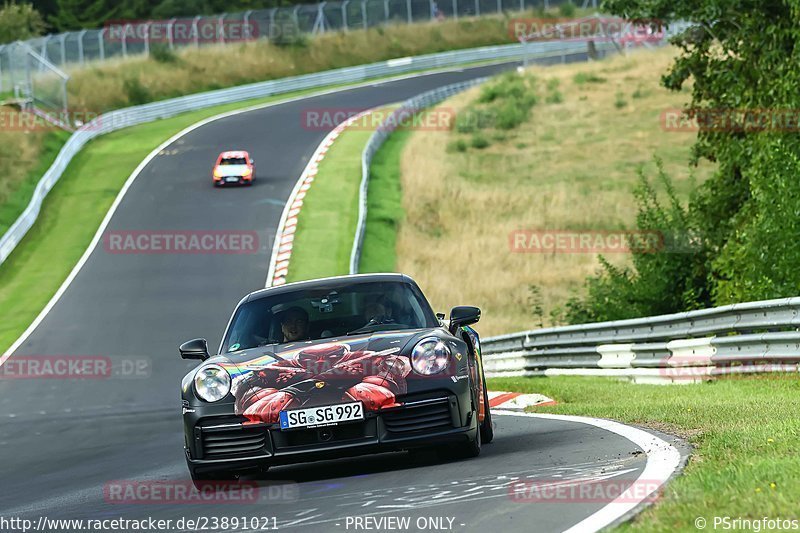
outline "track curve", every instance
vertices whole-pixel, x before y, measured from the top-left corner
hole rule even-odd
[[[304,129],[300,116],[309,108],[368,108],[402,100],[436,87],[497,72],[513,65],[479,67],[375,84],[281,104],[213,121],[181,137],[148,163],[131,186],[109,224],[107,232],[254,231],[258,236],[257,251],[247,254],[118,254],[98,246],[58,302],[11,357],[77,355],[104,357],[113,363],[112,380],[0,380],[0,480],[0,516],[87,518],[179,518],[187,515],[277,517],[276,525],[322,531],[359,529],[345,521],[347,516],[395,516],[451,518],[449,530],[474,531],[502,527],[502,531],[562,531],[604,506],[603,501],[519,503],[509,491],[509,482],[521,477],[553,480],[608,475],[631,484],[646,466],[643,451],[625,438],[576,422],[497,416],[496,441],[477,460],[441,463],[425,454],[392,454],[273,469],[266,481],[291,484],[295,491],[289,501],[242,505],[108,504],[102,492],[111,480],[185,480],[178,384],[182,375],[195,364],[179,360],[175,349],[182,340],[206,335],[214,348],[231,309],[243,294],[264,286],[274,234],[284,203],[313,150],[328,132]],[[252,187],[216,191],[209,184],[213,157],[228,147],[248,150],[257,158],[258,182]],[[129,364],[144,364],[142,376],[123,376]]]

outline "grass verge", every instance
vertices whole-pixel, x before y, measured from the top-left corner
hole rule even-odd
[[[172,118],[124,129],[93,140],[73,159],[63,176],[46,198],[38,220],[9,258],[0,267],[0,353],[4,352],[32,322],[66,278],[87,247],[122,186],[139,163],[157,146],[184,128],[207,117],[256,104],[282,100],[320,91],[317,89],[213,107]]]
[[[704,517],[710,526],[715,516],[745,517],[759,520],[763,517],[796,518],[797,502],[800,497],[800,456],[795,452],[800,429],[800,420],[796,415],[800,407],[800,382],[794,374],[785,376],[729,378],[701,384],[677,386],[637,385],[601,378],[567,377],[537,378],[501,378],[488,380],[488,386],[494,390],[542,393],[558,401],[556,406],[535,408],[539,412],[600,417],[652,428],[684,437],[694,446],[694,452],[683,474],[672,481],[662,500],[619,529],[640,531],[695,531],[694,518]]]
[[[305,197],[303,207],[298,219],[297,229],[287,278],[289,282],[349,273],[349,260],[358,219],[358,202],[361,177],[361,154],[374,129],[365,125],[371,121],[367,119],[355,123],[343,131],[333,144],[319,165],[317,174]],[[382,109],[379,114],[386,115]]]
[[[400,179],[400,161],[402,152],[411,135],[411,130],[402,129],[393,132],[374,156],[370,169],[367,220],[359,271],[364,273],[375,272],[392,272],[396,270],[396,247],[397,231],[403,219],[402,194]]]

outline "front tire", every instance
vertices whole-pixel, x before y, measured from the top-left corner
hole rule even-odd
[[[481,424],[477,424],[476,427],[474,438],[467,443],[459,445],[456,452],[457,456],[462,459],[467,459],[476,457],[480,455],[482,444],[481,433],[482,435]],[[477,418],[477,411],[475,411],[475,415]]]

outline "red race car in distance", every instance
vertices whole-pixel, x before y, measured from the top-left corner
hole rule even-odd
[[[256,169],[255,164],[255,160],[245,151],[225,151],[219,155],[213,169],[213,182],[215,186],[230,185],[251,185],[255,180]]]

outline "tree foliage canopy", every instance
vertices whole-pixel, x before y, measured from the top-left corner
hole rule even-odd
[[[664,86],[677,91],[691,83],[691,99],[686,110],[701,125],[693,151],[695,159],[704,158],[718,163],[717,173],[697,190],[685,213],[684,225],[697,246],[687,262],[686,257],[664,250],[661,259],[635,257],[633,270],[618,271],[607,265],[598,276],[588,280],[589,299],[570,301],[568,317],[571,321],[616,319],[660,312],[675,312],[702,305],[721,305],[734,302],[799,295],[800,283],[800,134],[800,0],[606,0],[603,8],[626,18],[668,23],[678,20],[691,21],[695,26],[672,40],[680,54],[662,80]],[[640,195],[639,225],[651,225],[654,218],[678,211],[674,204],[668,212]],[[656,301],[641,305],[642,295],[662,290]],[[619,304],[607,305],[612,293]]]

